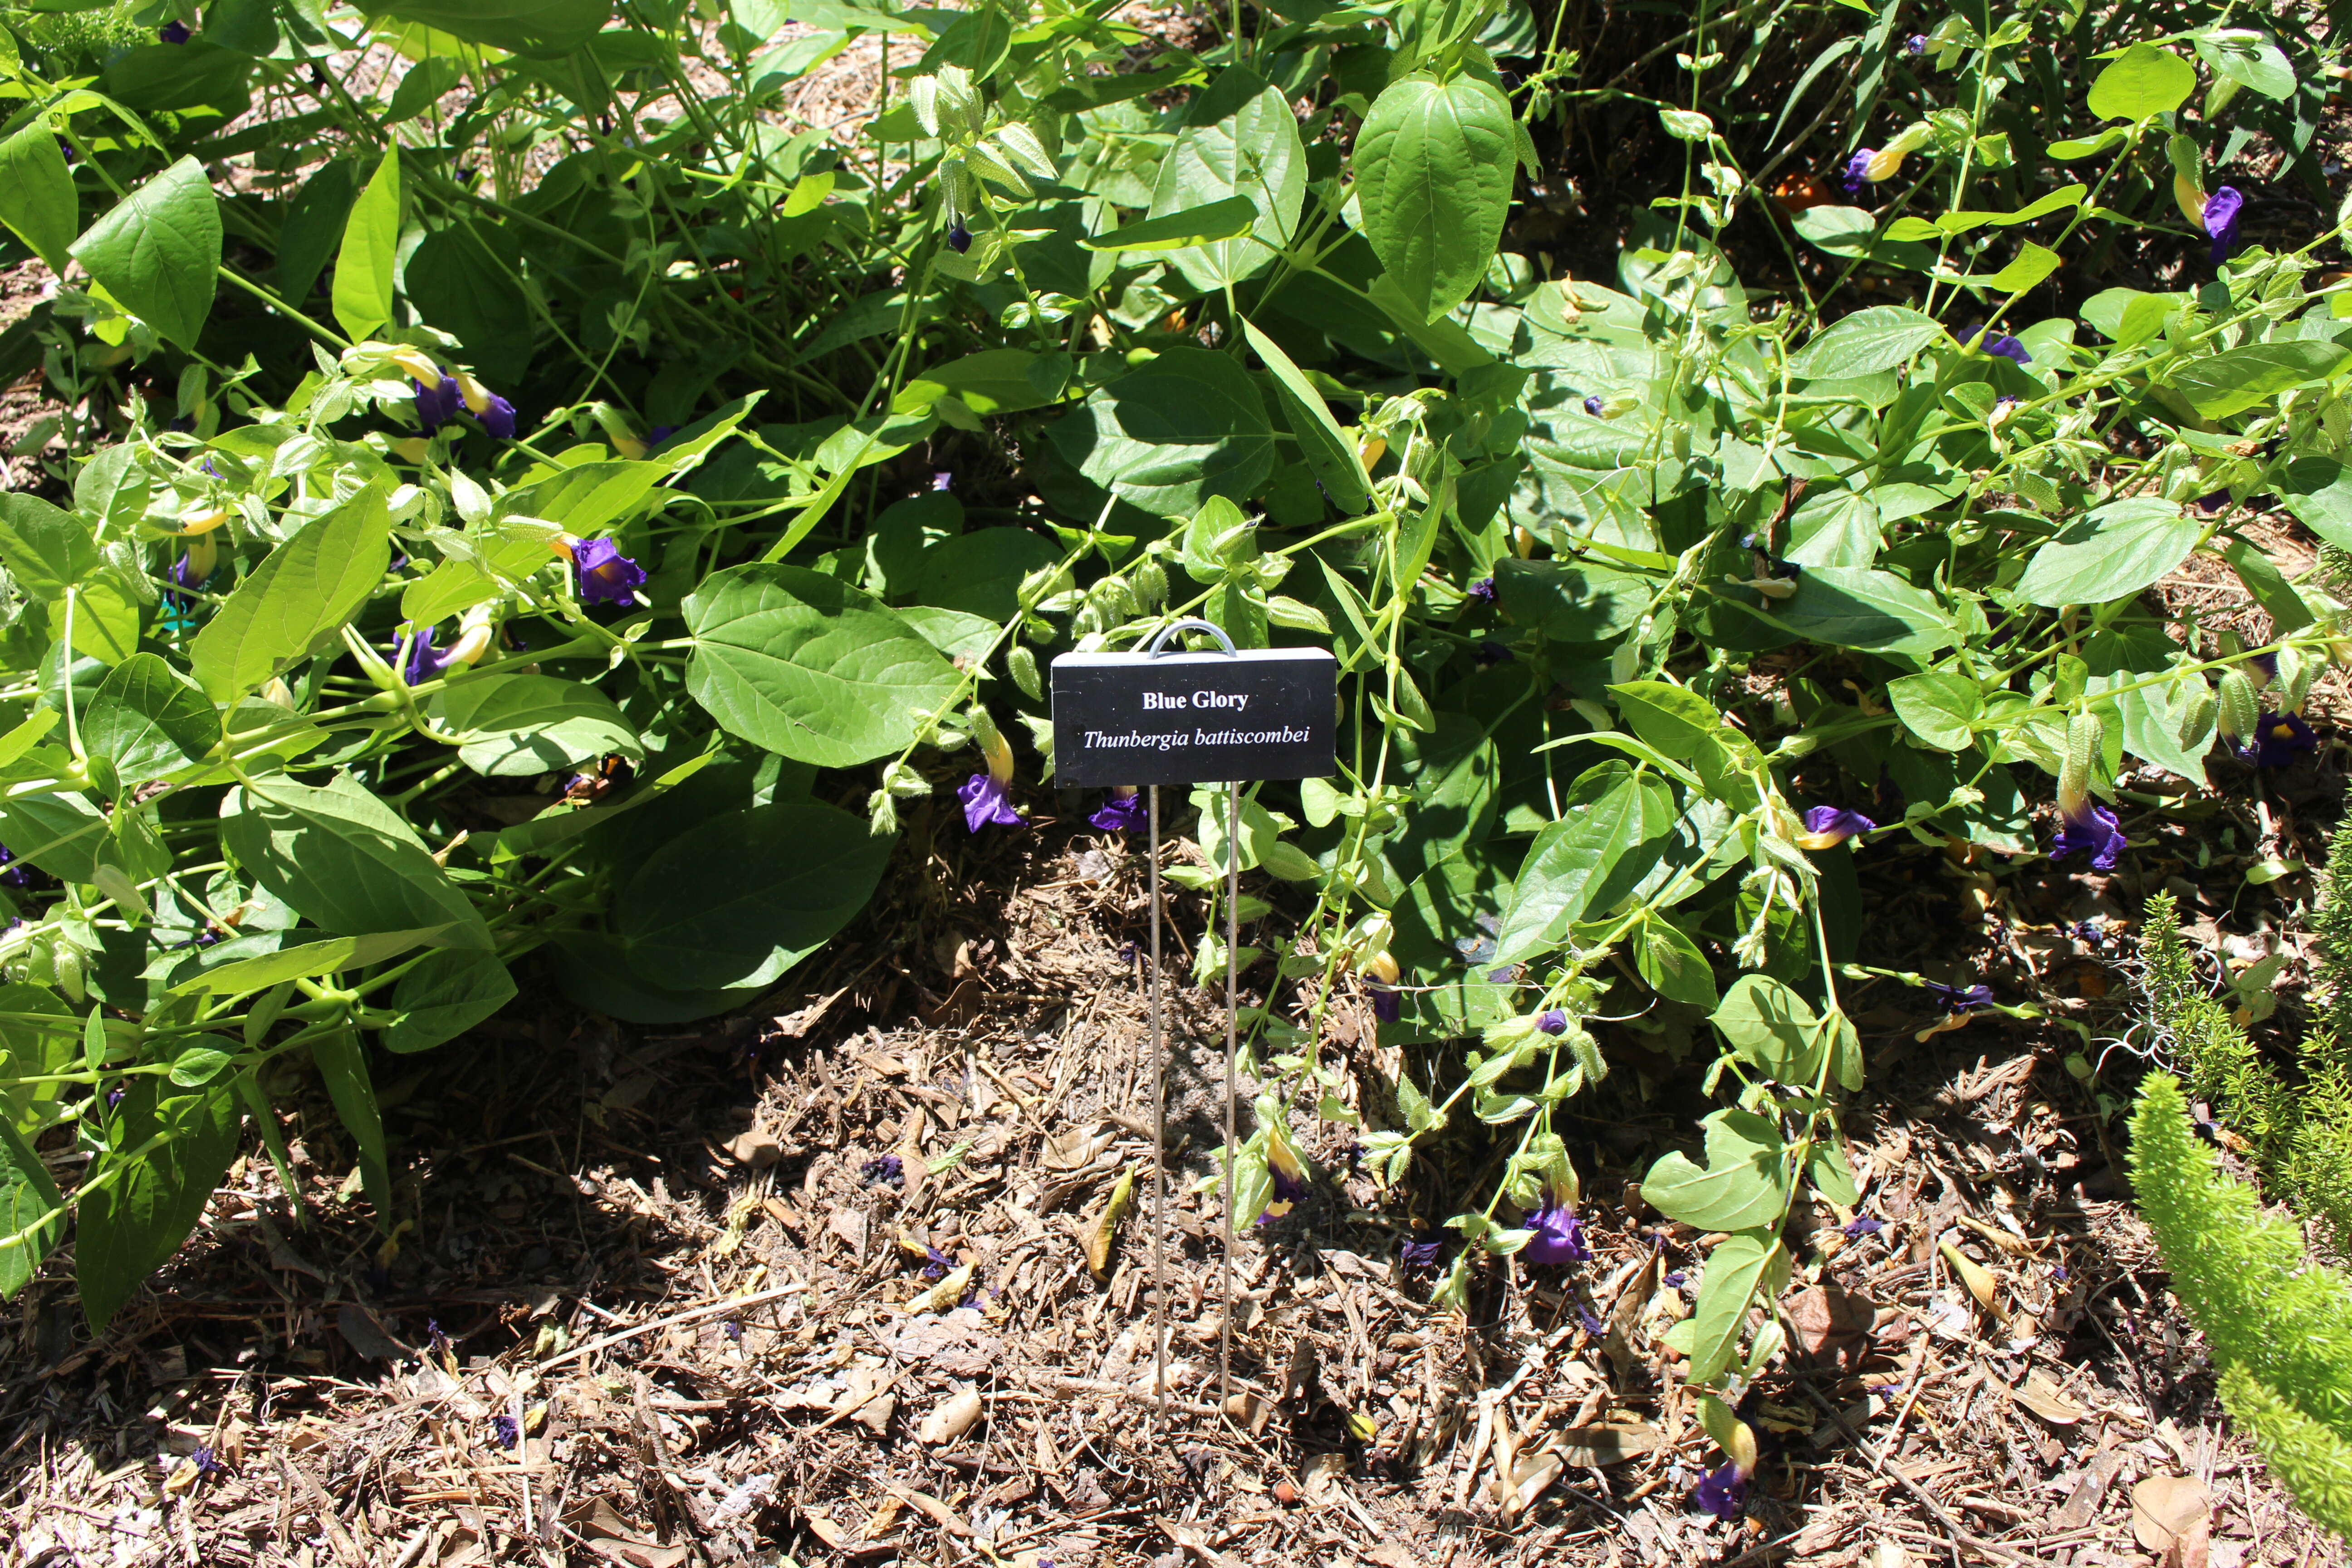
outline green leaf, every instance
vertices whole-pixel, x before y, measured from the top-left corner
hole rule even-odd
[[[348,774],[337,774],[327,785],[314,789],[280,777],[249,783],[224,806],[221,840],[238,864],[300,914],[337,935],[354,936],[448,926],[440,945],[487,950],[494,944],[482,917],[440,867],[404,820]]]
[[[2198,79],[2194,67],[2162,46],[2145,42],[2133,45],[2105,67],[2091,86],[2087,104],[2092,114],[2101,120],[2119,119],[2135,121],[2179,109],[2194,93]]]
[[[2314,533],[2340,549],[2352,550],[2352,468],[2336,458],[2319,455],[2291,458],[2279,479],[2278,492],[2287,510]],[[0,534],[0,551],[5,551],[5,534]],[[0,509],[5,509],[10,498],[0,498]]]
[[[1807,1175],[1818,1192],[1831,1203],[1850,1208],[1860,1201],[1860,1189],[1843,1149],[1833,1141],[1823,1141],[1813,1145],[1807,1162]]]
[[[1579,779],[1562,802],[1562,816],[1538,834],[1519,869],[1497,939],[1496,964],[1518,963],[1564,937],[1568,927],[1589,914],[1605,913],[1634,889],[1664,851],[1675,813],[1671,789],[1654,775],[1634,775],[1621,763],[1607,763]]]
[[[390,562],[389,519],[383,494],[373,486],[312,522],[274,550],[218,608],[191,644],[190,658],[197,680],[216,702],[226,703],[258,688],[285,662],[313,653],[332,638],[381,583]]]
[[[2255,603],[2271,616],[2273,637],[2283,637],[2312,625],[2315,618],[2310,607],[2268,553],[2244,540],[2230,540],[2223,548],[2223,556]]]
[[[13,796],[0,802],[0,837],[18,858],[65,881],[89,884],[97,866],[97,852],[106,840],[107,816],[79,794],[36,794]]]
[[[927,369],[892,400],[895,413],[914,413],[931,406],[940,397],[953,395],[974,413],[982,416],[1019,411],[1044,405],[1056,399],[1040,388],[1033,374],[1040,367],[1040,356],[1025,350],[994,349],[970,354]]]
[[[144,1075],[133,1078],[106,1123],[109,1152],[91,1166],[77,1208],[76,1280],[91,1329],[100,1331],[149,1274],[170,1259],[194,1229],[236,1152],[240,1114],[233,1091],[225,1084],[197,1093],[163,1098],[161,1079]]]
[[[2135,595],[2165,576],[2189,556],[2204,526],[2178,505],[2157,497],[2137,497],[2107,503],[2067,526],[2035,552],[2016,589],[2025,603],[2054,608],[2069,605],[2101,605]]]
[[[1259,216],[1258,206],[1249,195],[1239,194],[1124,226],[1108,233],[1079,241],[1086,249],[1108,251],[1143,251],[1199,247],[1251,234]]]
[[[193,351],[211,310],[222,251],[222,227],[215,195],[200,163],[185,156],[146,182],[101,217],[71,247],[71,253],[117,301],[179,346]]]
[[[257,994],[290,980],[327,975],[348,969],[362,968],[394,958],[415,947],[442,941],[451,933],[452,926],[444,924],[411,930],[383,931],[304,943],[204,969],[172,985],[176,993],[206,992],[222,994]]]
[[[334,318],[347,336],[355,341],[371,339],[393,316],[396,250],[402,218],[402,182],[397,142],[394,141],[350,211],[337,258],[331,301]]]
[[[834,935],[866,903],[887,861],[894,839],[871,834],[866,821],[833,807],[815,804],[780,803],[724,814],[675,838],[643,861],[618,900],[615,922],[634,969],[681,990],[770,984]]]
[[[1915,735],[1930,745],[1945,751],[1959,752],[1970,744],[1974,725],[1985,713],[1982,694],[1978,682],[1950,672],[1927,672],[1899,678],[1888,683],[1888,698],[1899,720]]]
[[[0,219],[55,272],[64,273],[79,226],[79,209],[75,185],[54,132],[46,116],[37,116],[0,144]]]
[[[2168,383],[2181,393],[2201,416],[2222,419],[2263,403],[2280,392],[2324,380],[2342,366],[2352,349],[2328,340],[2302,339],[2249,345],[2206,357],[2187,359],[2171,372]]]
[[[1633,942],[1637,968],[1644,984],[1668,999],[1711,1009],[1717,1005],[1717,994],[1713,967],[1692,938],[1674,922],[1655,914],[1644,921]]]
[[[396,982],[390,1005],[395,1017],[383,1033],[383,1043],[390,1051],[405,1054],[436,1047],[492,1016],[519,993],[506,963],[496,953],[447,948],[425,954]]]
[[[1831,566],[1866,568],[1875,560],[1884,542],[1884,521],[1879,505],[1869,491],[1839,489],[1820,491],[1805,498],[1790,519],[1786,559],[1810,568]]]
[[[101,560],[87,521],[28,494],[12,492],[0,495],[0,556],[17,585],[33,597],[46,601],[61,600],[67,589],[98,568]]]
[[[1256,208],[1256,218],[1245,236],[1173,251],[1169,259],[1191,286],[1206,293],[1252,277],[1297,238],[1307,188],[1307,161],[1295,114],[1286,92],[1244,68],[1231,67],[1189,102],[1173,145],[1160,163],[1147,222],[1244,197]]]
[[[684,602],[685,619],[697,642],[686,669],[689,693],[729,731],[793,759],[830,767],[850,766],[905,749],[918,731],[916,710],[937,710],[959,685],[956,671],[912,626],[858,588],[813,570],[751,563],[712,574]]]
[[[488,44],[540,58],[557,58],[585,48],[611,17],[612,0],[397,0],[391,4],[369,5],[371,11],[397,17],[472,43]]]
[[[156,655],[141,653],[126,658],[110,670],[80,719],[80,735],[94,765],[102,763],[106,776],[98,782],[110,795],[164,777],[205,758],[222,738],[219,709],[193,683]]]
[[[233,1046],[223,1036],[201,1035],[184,1038],[174,1046],[168,1079],[174,1086],[189,1089],[201,1088],[214,1080],[233,1061]]]
[[[635,759],[644,756],[644,745],[613,700],[595,688],[545,674],[489,675],[454,685],[436,699],[433,707],[447,730],[467,737],[457,753],[467,767],[488,776],[515,777],[541,774],[614,753]]]
[[[19,1245],[0,1251],[0,1301],[13,1298],[36,1273],[41,1261],[64,1234],[62,1198],[45,1164],[11,1121],[0,1117],[0,1235],[14,1236],[49,1219]]]
[[[345,1027],[312,1040],[310,1053],[343,1126],[354,1143],[364,1190],[376,1210],[379,1227],[388,1227],[393,1207],[385,1132],[363,1049],[356,1030]]]
[[[131,656],[140,637],[140,605],[111,567],[102,568],[68,591],[67,602],[71,605],[71,642],[74,652],[113,667]],[[66,605],[48,605],[48,617],[53,637],[63,641]]]
[[[1900,366],[1937,337],[1942,330],[1935,320],[1916,310],[1901,306],[1875,306],[1847,315],[1814,336],[1790,359],[1790,374],[1809,380],[1843,379],[1869,374]]]
[[[1770,605],[1769,613],[1811,641],[1925,658],[1955,641],[1953,624],[1933,596],[1889,571],[1826,566],[1804,573],[1795,596]]]
[[[1710,1019],[1735,1052],[1767,1077],[1786,1084],[1810,1086],[1819,1072],[1826,1042],[1813,1009],[1801,996],[1782,983],[1765,974],[1748,973],[1734,982]]]
[[[1052,427],[1056,447],[1087,478],[1157,517],[1191,516],[1212,496],[1244,500],[1274,470],[1274,437],[1257,385],[1231,356],[1205,349],[1180,346],[1168,351],[1093,393],[1085,405]]]
[[[1391,83],[1381,92],[1359,131],[1352,163],[1366,236],[1389,275],[1423,321],[1434,321],[1462,302],[1478,287],[1496,251],[1508,209],[1516,155],[1511,104],[1497,88],[1465,74],[1444,83],[1419,75]]]
[[[353,162],[339,158],[322,164],[305,183],[289,205],[280,229],[275,281],[280,297],[293,302],[305,300],[345,230],[349,213],[356,197],[357,175]]]
[[[1664,1156],[1653,1166],[1642,1187],[1643,1198],[1662,1213],[1704,1231],[1739,1231],[1778,1224],[1786,1209],[1789,1191],[1782,1141],[1774,1121],[1748,1111],[1725,1108],[1704,1118],[1706,1165],[1704,1171],[1678,1151]]]
[[[2029,240],[2023,242],[2016,257],[1984,281],[1984,286],[1998,292],[2019,293],[2030,289],[2042,282],[2062,265],[2062,258],[2055,251]]]
[[[1759,1290],[1770,1291],[1786,1276],[1789,1258],[1776,1234],[1765,1231],[1730,1236],[1708,1254],[1700,1279],[1693,1316],[1685,1378],[1693,1386],[1707,1384],[1731,1364],[1748,1309]]]
[[[1355,443],[1339,425],[1322,396],[1276,342],[1245,319],[1241,322],[1246,340],[1274,378],[1279,398],[1306,459],[1334,505],[1349,514],[1363,511],[1370,501],[1370,480]]]
[[[1594,557],[1524,561],[1507,554],[1494,563],[1498,608],[1515,625],[1538,632],[1556,643],[1598,643],[1612,641],[1635,629],[1655,594],[1656,584],[1650,578],[1613,569]]]

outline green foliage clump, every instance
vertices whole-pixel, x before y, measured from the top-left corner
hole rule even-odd
[[[2209,1342],[2224,1403],[2249,1431],[2263,1457],[2310,1517],[2340,1535],[2352,1536],[2352,1284],[2337,1270],[2308,1265],[2295,1227],[2263,1215],[2252,1190],[2228,1178],[2193,1136],[2178,1081],[2155,1074],[2145,1084],[2132,1122],[2131,1174],[2141,1211],[2154,1233],[2180,1301]]]

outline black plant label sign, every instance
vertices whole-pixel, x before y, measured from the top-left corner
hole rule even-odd
[[[1327,649],[1282,648],[1203,653],[1064,654],[1051,664],[1055,781],[1065,786],[1139,785],[1324,777],[1335,772],[1337,660]]]

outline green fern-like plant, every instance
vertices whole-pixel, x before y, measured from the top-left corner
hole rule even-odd
[[[2191,1098],[2221,1108],[2266,1168],[2277,1168],[2292,1142],[2299,1120],[2294,1100],[2225,1006],[2208,994],[2178,928],[2178,906],[2170,894],[2159,892],[2147,900],[2143,921],[2144,984],[2150,1018],[2185,1075]]]
[[[2295,1226],[2263,1215],[2252,1190],[2225,1175],[2193,1134],[2179,1083],[2158,1072],[2145,1082],[2132,1122],[2131,1173],[2141,1212],[2150,1226],[2183,1306],[2208,1341],[2225,1404],[2304,1510],[2324,1527],[2352,1540],[2352,1283],[2336,1269],[2309,1264]]]

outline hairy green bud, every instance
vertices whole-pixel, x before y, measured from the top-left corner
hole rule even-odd
[[[1017,687],[1033,700],[1043,699],[1043,688],[1038,664],[1034,650],[1025,645],[1015,645],[1008,653],[1006,662],[1008,672]]]
[[[2226,742],[2238,745],[2252,732],[2258,720],[2259,703],[2253,680],[2242,669],[2230,669],[2222,675],[2218,684],[2217,721],[2220,734]]]
[[[2103,742],[2103,726],[2095,714],[2085,710],[2075,715],[2069,722],[2065,747],[2056,792],[2061,811],[2072,818],[2079,816],[2087,798],[2091,781]]]

